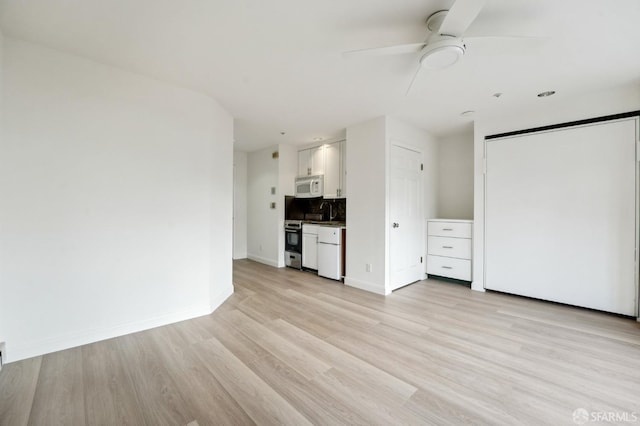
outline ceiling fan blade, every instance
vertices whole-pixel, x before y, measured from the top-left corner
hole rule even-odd
[[[402,54],[417,53],[425,46],[425,42],[420,43],[414,43],[397,45],[377,48],[372,48],[356,50],[351,51],[343,52],[343,57],[358,56],[374,56],[391,55]]]
[[[509,57],[514,60],[518,57],[529,57],[544,53],[547,43],[550,39],[546,37],[514,36],[475,36],[464,38],[464,42],[467,48],[468,53],[485,57],[488,61],[490,57]]]
[[[448,12],[442,23],[438,32],[441,34],[449,35],[457,37],[461,37],[477,16],[482,8],[483,8],[486,0],[456,0],[455,2]]]
[[[417,69],[405,93],[405,96],[408,96],[411,91],[415,81],[417,80],[419,74],[420,74],[422,67],[421,65],[418,65]]]
[[[536,36],[516,35],[473,35],[471,36],[465,36],[464,41],[470,40],[483,39],[494,39],[498,40],[502,39],[509,40],[537,41],[543,41],[548,39],[549,37]]]
[[[511,47],[522,50],[523,54],[526,51],[522,49],[528,49],[540,47],[543,47],[550,37],[528,36],[494,35],[496,36],[486,35],[488,36],[472,36],[464,37],[464,41],[466,45],[475,49],[478,45],[482,46],[493,47],[496,49],[501,49]]]

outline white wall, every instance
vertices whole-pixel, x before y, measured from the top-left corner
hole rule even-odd
[[[294,146],[281,144],[278,147],[279,152],[278,167],[278,179],[277,198],[276,202],[278,213],[278,221],[277,225],[278,231],[278,267],[285,267],[284,249],[285,249],[284,223],[285,213],[284,197],[287,195],[293,196],[295,192],[295,178],[297,174],[298,149]]]
[[[278,145],[279,155],[278,164],[279,178],[278,195],[281,200],[280,204],[284,204],[284,195],[293,196],[295,192],[295,179],[297,175],[298,167],[298,147],[284,144]],[[283,208],[283,217],[284,215],[284,205]]]
[[[474,124],[474,247],[473,278],[472,289],[480,291],[484,290],[484,175],[484,136],[524,129],[573,121],[632,111],[640,109],[640,85],[634,84],[601,91],[564,97],[559,94],[548,98],[541,98],[538,102],[527,109],[517,110],[501,116],[478,118]]]
[[[248,153],[247,166],[248,170],[247,183],[247,258],[273,266],[279,267],[279,230],[278,226],[280,214],[279,209],[270,209],[270,203],[275,201],[278,206],[279,198],[277,190],[279,182],[278,167],[278,159],[272,159],[272,153],[278,151],[278,146],[273,146],[264,149]],[[271,187],[276,188],[276,195],[271,194]]]
[[[208,146],[210,154],[205,165],[208,170],[208,182],[198,182],[208,188],[209,220],[207,225],[209,229],[208,277],[209,289],[209,313],[221,305],[233,292],[233,144],[234,138],[233,117],[216,102],[213,98],[189,91],[184,91],[201,99],[193,107],[194,111],[202,103],[202,112],[194,113],[196,117],[201,116],[196,123],[189,123],[183,128],[179,121],[174,122],[172,126],[178,126],[180,132],[188,135],[195,130],[197,125],[202,128],[193,135],[194,145],[197,137],[201,138],[202,142]],[[180,141],[181,150],[185,150],[180,136],[172,138],[173,145]],[[194,151],[191,155],[196,156]],[[182,198],[182,194],[177,195]]]
[[[297,147],[281,144],[248,153],[247,201],[247,258],[276,267],[284,267],[284,195],[294,195],[294,181],[297,170]],[[272,201],[276,206],[274,210],[269,207]],[[278,152],[278,158],[273,158],[273,152]],[[271,187],[275,188],[275,194],[271,193]]]
[[[5,38],[4,42],[2,139],[0,147],[0,264],[7,357],[12,361],[209,313],[232,293],[232,171],[233,119],[209,97],[43,47]]]
[[[379,117],[347,128],[347,146],[348,198],[346,225],[346,269],[345,284],[381,294],[385,294],[386,260],[385,256],[386,232],[386,183],[385,179],[386,161],[386,117]],[[367,273],[366,264],[371,264],[371,271]]]
[[[439,165],[437,197],[437,217],[455,219],[473,219],[474,161],[474,141],[473,126],[463,132],[446,136],[440,140],[438,160]]]
[[[347,169],[349,178],[347,224],[346,265],[345,284],[351,286],[381,294],[389,294],[389,235],[388,156],[391,143],[398,142],[407,146],[412,146],[422,152],[425,167],[424,184],[425,195],[424,200],[425,221],[436,214],[437,208],[436,194],[438,167],[437,163],[438,147],[437,140],[427,132],[390,117],[380,117],[347,128]],[[366,271],[366,264],[371,264],[371,272]]]
[[[247,257],[247,164],[247,153],[240,151],[234,151],[234,218],[233,241],[233,259],[243,259]]]

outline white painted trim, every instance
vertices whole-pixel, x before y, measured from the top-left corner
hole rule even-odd
[[[271,266],[276,267],[276,268],[281,267],[276,260],[271,259],[259,256],[249,253],[248,253],[247,257],[250,261],[251,260]]]
[[[482,292],[486,292],[486,290],[482,287],[475,283],[477,282],[473,281],[471,285],[471,289],[475,291]]]
[[[385,215],[386,219],[385,224],[386,239],[385,250],[386,267],[385,280],[385,294],[389,294],[396,289],[391,289],[391,257],[390,248],[391,232],[390,201],[391,197],[390,190],[391,171],[390,166],[390,159],[391,151],[394,146],[414,152],[420,155],[421,165],[425,163],[424,153],[423,149],[391,137],[387,139],[385,158],[385,167],[386,171],[385,178]],[[426,274],[426,247],[425,236],[426,234],[424,221],[420,221],[421,225],[419,232],[421,244],[420,252],[424,254],[424,258],[422,264],[420,273],[415,277],[419,282]],[[420,174],[419,189],[420,197],[419,204],[419,217],[424,218],[425,214],[424,179],[424,171]]]
[[[12,347],[11,353],[3,352],[3,363],[11,362],[79,346],[150,329],[210,314],[226,301],[234,293],[234,287],[230,284],[222,291],[211,297],[210,306],[201,305],[180,311],[163,314],[147,319],[118,325],[101,329],[90,329],[75,333],[50,338],[38,341],[28,342]]]
[[[372,283],[358,280],[347,277],[345,277],[344,281],[345,285],[377,294],[384,295],[392,294],[389,292],[384,292],[387,291],[379,286]]]
[[[211,296],[210,308],[209,313],[211,313],[223,304],[234,292],[234,286],[232,285],[227,286],[221,291],[216,294]]]
[[[210,314],[212,312],[208,304],[202,304],[180,311],[161,314],[152,318],[126,323],[111,327],[90,329],[74,333],[67,334],[36,341],[25,342],[15,346],[9,346],[7,353],[7,362],[13,362],[32,357],[92,343],[141,331]]]
[[[484,244],[485,210],[485,173],[484,169],[485,147],[485,142],[484,137],[486,132],[478,126],[478,122],[474,122],[474,215],[473,238],[472,281],[471,289],[475,291],[484,292],[484,279],[485,275],[484,268],[485,259]]]
[[[635,117],[636,159],[636,179],[635,183],[636,205],[636,218],[635,241],[635,276],[636,294],[635,292],[636,310],[635,315],[637,320],[640,321],[640,265],[639,261],[640,251],[640,185],[640,151],[639,147],[640,143],[640,117]]]
[[[382,294],[388,295],[392,293],[390,282],[391,277],[390,270],[390,233],[391,231],[390,222],[390,156],[392,143],[389,134],[389,119],[385,116],[385,142],[384,151],[385,149],[384,160],[385,163],[384,168],[384,211],[385,209],[384,218],[384,289]]]

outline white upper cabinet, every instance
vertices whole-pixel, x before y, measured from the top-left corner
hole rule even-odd
[[[298,151],[298,176],[306,176],[310,175],[310,160],[309,156],[310,152],[310,149],[307,149]]]
[[[346,181],[345,164],[346,164],[345,153],[345,149],[346,143],[343,141],[326,144],[325,147],[324,198],[342,198],[346,197],[345,185]]]
[[[312,148],[305,149],[298,151],[298,176],[324,175],[324,198],[346,198],[346,141],[339,141]]]
[[[298,151],[298,176],[307,176],[324,174],[325,156],[323,145],[318,147],[311,148]]]

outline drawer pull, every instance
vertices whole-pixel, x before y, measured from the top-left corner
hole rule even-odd
[[[453,229],[451,228],[442,228],[442,231],[453,231]]]
[[[443,269],[454,269],[452,267],[448,266],[442,266]]]
[[[447,249],[453,249],[453,247],[451,246],[442,246],[442,248]]]

